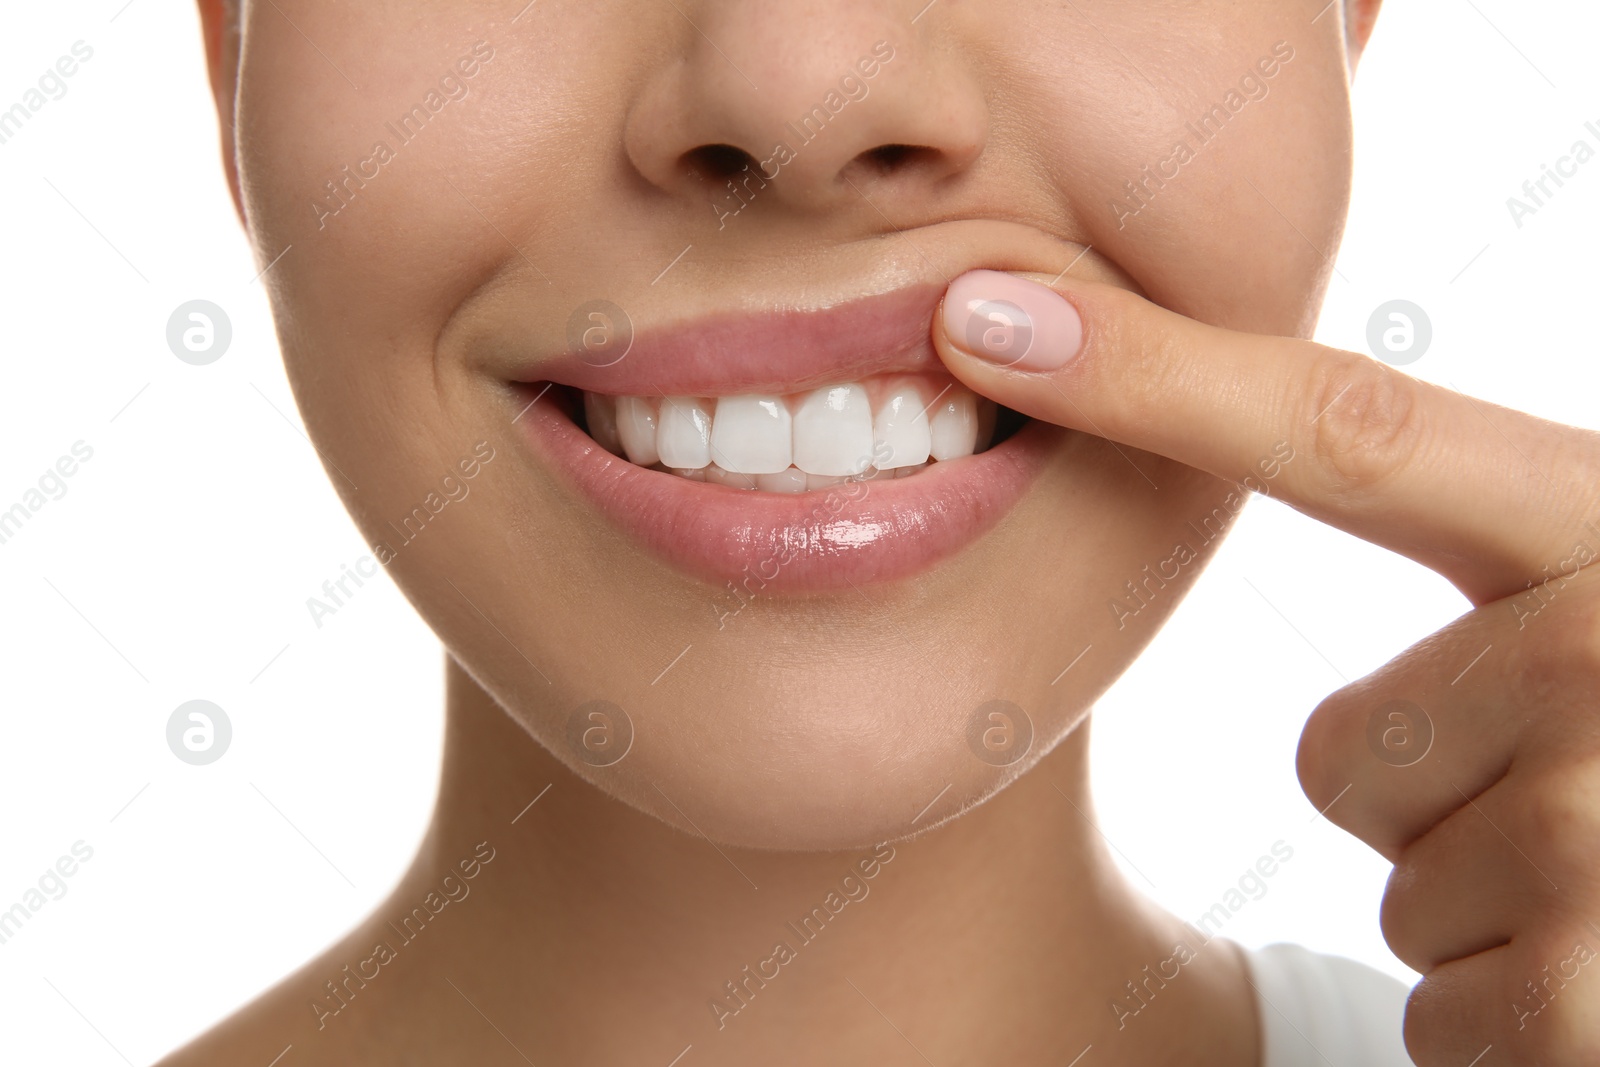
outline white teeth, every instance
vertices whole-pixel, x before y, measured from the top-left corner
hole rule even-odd
[[[930,463],[967,457],[990,444],[997,406],[959,385],[949,384],[930,407],[924,401],[932,386],[910,377],[872,384],[872,395],[862,383],[845,383],[785,397],[757,394],[726,396],[713,399],[620,397],[584,393],[584,414],[591,437],[603,447],[639,465],[733,488],[780,493],[798,493],[832,487],[852,479],[891,480],[917,473]],[[871,397],[878,398],[875,414]]]
[[[798,468],[791,466],[785,470],[771,474],[763,474],[756,476],[757,486],[761,491],[793,494],[806,491],[809,476]]]
[[[661,462],[670,468],[698,469],[711,464],[710,446],[712,427],[711,415],[702,402],[694,398],[666,398],[662,400],[656,436],[656,446]]]
[[[860,384],[847,384],[815,390],[804,398],[794,416],[793,427],[793,463],[809,474],[844,476],[858,473],[870,465],[873,440],[872,416],[866,391]]]
[[[653,406],[643,398],[623,396],[617,399],[616,422],[620,441],[628,459],[635,464],[642,466],[650,466],[659,462],[660,458],[656,443],[657,431],[657,418]]]
[[[585,419],[590,436],[605,449],[617,455],[623,454],[617,423],[615,398],[603,395],[584,392]]]
[[[748,474],[731,472],[716,464],[712,464],[704,469],[705,480],[710,483],[724,485],[731,488],[752,490],[757,488],[757,476]]]
[[[933,459],[943,461],[972,455],[976,447],[978,424],[975,396],[964,390],[951,390],[936,406],[930,422],[931,454]]]
[[[792,456],[792,417],[785,403],[779,397],[747,395],[722,397],[717,400],[709,447],[718,465],[728,471],[754,475],[779,473],[790,467]]]
[[[873,422],[873,453],[875,465],[880,469],[893,469],[924,463],[930,455],[931,437],[924,402],[918,389],[909,385],[894,390],[880,406]]]

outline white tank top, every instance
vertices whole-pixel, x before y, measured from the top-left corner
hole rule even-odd
[[[1262,1029],[1262,1067],[1415,1067],[1402,1045],[1402,1023],[1408,988],[1399,981],[1368,966],[1346,958],[1317,953],[1297,944],[1280,943],[1244,952],[1256,992]]]

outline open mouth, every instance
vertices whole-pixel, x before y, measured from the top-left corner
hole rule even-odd
[[[788,394],[754,393],[713,397],[618,396],[555,386],[573,422],[605,450],[640,467],[739,490],[791,494],[827,489],[850,482],[911,478],[934,464],[947,463],[980,453],[1012,436],[1027,418],[978,395],[945,376],[927,373],[883,375]]]
[[[923,285],[820,310],[727,316],[642,335],[616,362],[592,363],[571,352],[511,364],[509,409],[539,465],[560,475],[599,515],[654,555],[690,575],[722,584],[731,594],[838,591],[915,576],[964,549],[996,525],[1021,499],[1067,431],[1023,416],[972,393],[945,371],[931,345],[930,328],[942,289]]]

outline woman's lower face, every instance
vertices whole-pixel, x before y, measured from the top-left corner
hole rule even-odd
[[[474,679],[543,745],[600,790],[718,842],[777,849],[849,848],[922,830],[990,796],[1056,745],[1145,644],[1196,576],[1246,495],[1237,484],[1093,437],[1022,420],[959,387],[932,355],[927,331],[945,285],[974,267],[1111,281],[1200,320],[1264,333],[1310,334],[1348,203],[1347,50],[1336,8],[1323,17],[1277,0],[872,3],[610,2],[318,4],[245,4],[237,116],[239,178],[251,235],[269,284],[289,373],[313,441],[374,553]],[[974,329],[1005,329],[1004,308],[976,313]]]

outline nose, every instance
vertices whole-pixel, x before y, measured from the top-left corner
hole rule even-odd
[[[624,134],[625,150],[635,169],[651,184],[678,197],[736,205],[756,198],[794,210],[816,212],[859,201],[869,185],[905,207],[923,206],[947,180],[971,167],[985,148],[990,118],[982,90],[957,49],[927,39],[907,14],[877,0],[843,0],[833,3],[756,0],[677,0],[679,33],[631,102]]]

